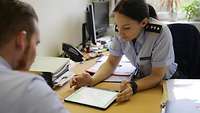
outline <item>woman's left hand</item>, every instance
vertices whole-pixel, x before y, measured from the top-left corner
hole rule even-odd
[[[117,97],[116,101],[119,102],[123,102],[129,100],[130,98],[133,94],[131,86],[129,82],[127,81],[122,81],[122,83],[120,85],[120,92]]]

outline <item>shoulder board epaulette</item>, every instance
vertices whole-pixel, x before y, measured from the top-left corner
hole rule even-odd
[[[145,30],[146,31],[151,32],[160,33],[162,30],[162,25],[149,23],[149,24],[146,25]]]

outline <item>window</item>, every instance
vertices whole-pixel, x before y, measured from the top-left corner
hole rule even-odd
[[[199,12],[199,14],[196,18],[196,20],[200,20],[200,4],[200,0],[146,0],[147,3],[152,5],[155,9],[157,13],[158,17],[160,20],[169,21],[186,20],[187,20],[186,16],[186,12],[183,10],[183,6],[194,1],[198,1],[199,3],[199,5],[195,5],[199,8],[197,12],[198,14]],[[111,0],[111,10],[110,10],[111,12],[117,2],[121,0]]]
[[[171,21],[169,20],[173,21],[178,20],[182,20],[186,19],[185,16],[185,14],[183,10],[182,11],[183,7],[183,5],[189,0],[146,0],[146,2],[150,4],[156,9],[158,16],[160,20],[166,20]]]

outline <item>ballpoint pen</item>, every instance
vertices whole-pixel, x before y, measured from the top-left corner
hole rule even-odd
[[[167,88],[166,81],[163,81],[163,91],[161,103],[160,105],[161,109],[161,113],[166,113],[167,102],[168,100]]]
[[[133,81],[135,78],[139,70],[137,67],[130,75],[129,78],[130,81]]]
[[[166,103],[162,103],[161,106],[161,113],[166,113]]]

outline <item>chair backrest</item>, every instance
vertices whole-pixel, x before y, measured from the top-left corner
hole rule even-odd
[[[173,43],[175,55],[175,62],[178,63],[178,69],[188,78],[194,79],[195,78],[200,78],[200,34],[196,27],[190,24],[180,24],[176,23],[178,24],[169,24],[168,26],[172,34],[173,39]]]

